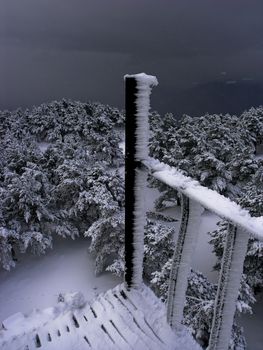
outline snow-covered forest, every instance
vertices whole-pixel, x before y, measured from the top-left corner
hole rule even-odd
[[[79,240],[86,245],[95,261],[94,272],[98,275],[106,271],[121,277],[124,269],[124,158],[123,151],[125,116],[122,111],[99,103],[85,103],[62,100],[39,106],[30,110],[0,111],[0,267],[11,275],[29,255],[34,254],[42,259],[41,255],[48,254],[54,243],[54,250],[59,249],[59,238]],[[238,116],[228,115],[206,115],[199,117],[182,116],[181,120],[170,114],[162,116],[155,112],[150,113],[150,155],[170,165],[178,168],[204,185],[228,197],[249,210],[252,216],[263,216],[263,160],[261,156],[263,140],[263,107],[249,109]],[[155,194],[155,205],[148,211],[145,237],[144,280],[164,302],[167,298],[168,283],[181,198],[176,191],[149,177],[150,192]],[[203,347],[207,346],[211,326],[216,286],[205,274],[197,270],[192,270],[189,279],[187,294],[187,302],[184,312],[184,323],[190,327],[194,336]],[[263,291],[263,244],[255,239],[250,239],[236,313],[252,312],[252,306]],[[215,255],[215,272],[219,269],[228,223],[221,220],[214,231],[209,232],[211,248]],[[233,328],[231,350],[246,349],[246,343],[242,328],[236,322]]]

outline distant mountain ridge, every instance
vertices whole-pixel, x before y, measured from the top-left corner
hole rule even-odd
[[[197,84],[184,90],[171,91],[170,88],[165,91],[166,95],[165,101],[168,106],[173,106],[170,111],[179,116],[183,114],[188,114],[192,116],[199,116],[208,113],[239,114],[253,106],[258,106],[263,105],[263,82],[251,80],[230,80],[228,81],[212,81],[210,82]]]

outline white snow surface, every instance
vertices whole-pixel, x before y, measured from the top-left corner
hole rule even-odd
[[[91,301],[100,293],[116,286],[121,280],[108,273],[98,276],[94,276],[94,262],[90,256],[86,242],[81,239],[73,241],[69,239],[61,239],[58,241],[54,242],[54,249],[49,251],[44,256],[21,256],[21,260],[15,269],[8,271],[0,270],[0,322],[10,317],[10,322],[12,317],[16,318],[25,317],[20,313],[31,314],[35,308],[44,309],[56,304],[60,293],[74,293],[74,291],[80,291],[86,300]],[[216,223],[220,218],[206,210],[201,217],[201,221],[200,234],[196,251],[193,257],[193,268],[203,272],[212,282],[217,283],[218,272],[212,271],[212,267],[216,261],[215,257],[212,252],[212,246],[208,243],[209,237],[206,232],[216,229]],[[240,323],[244,328],[248,344],[248,350],[261,350],[262,341],[262,335],[261,328],[263,312],[263,298],[253,306],[255,314],[251,315],[247,314],[240,317]],[[146,206],[148,210],[153,210],[153,202],[158,196],[158,190],[148,188],[145,194]],[[180,207],[171,207],[162,213],[178,219],[180,216]],[[178,227],[179,222],[167,223],[168,226],[173,226]]]
[[[238,324],[242,326],[244,329],[244,333],[246,338],[247,344],[247,350],[262,350],[263,338],[262,326],[263,318],[263,293],[261,293],[261,294],[257,296],[257,301],[252,308],[253,308],[253,313],[252,315],[248,314],[242,314],[237,320]]]
[[[88,252],[89,242],[87,239],[80,239],[73,240],[60,238],[54,241],[53,249],[47,251],[45,255],[41,256],[27,255],[24,254],[20,256],[16,267],[10,271],[0,270],[0,323],[11,315],[18,312],[27,313],[31,313],[34,308],[42,309],[56,304],[61,294],[72,293],[79,291],[83,294],[84,298],[89,301],[94,299],[100,293],[112,288],[123,280],[109,273],[104,273],[98,276],[94,275],[94,261]]]
[[[135,78],[138,84],[146,86],[156,86],[158,85],[158,81],[156,77],[156,76],[145,74],[147,73],[138,73],[136,74],[126,74],[124,77],[124,79],[129,78]]]
[[[45,349],[83,350],[89,347],[99,350],[109,349],[164,350],[202,350],[185,327],[181,327],[180,331],[175,334],[167,324],[165,306],[154,294],[149,288],[144,285],[138,290],[127,291],[122,283],[113,289],[101,294],[90,304],[82,304],[70,310],[61,302],[54,307],[24,317],[22,314],[18,314],[4,324],[4,328],[0,332],[0,344],[2,350],[16,350],[20,349],[41,347]]]
[[[259,217],[252,217],[247,210],[242,208],[236,203],[212,190],[200,185],[199,182],[182,174],[180,170],[169,166],[150,157],[148,160],[143,162],[151,171],[153,176],[169,186],[178,190],[190,198],[197,201],[205,208],[211,211],[220,217],[229,221],[239,226],[259,240],[263,240],[263,216]]]
[[[199,230],[199,234],[197,243],[195,249],[195,251],[192,262],[192,267],[197,270],[202,272],[208,279],[211,283],[217,283],[218,279],[218,271],[213,270],[213,266],[216,264],[217,260],[214,253],[212,251],[213,246],[207,242],[212,238],[208,234],[208,232],[211,232],[217,229],[219,227],[215,224],[220,221],[220,218],[212,213],[206,210],[201,216],[201,224]]]
[[[125,140],[122,141],[118,144],[120,145],[118,145],[121,150],[123,155],[125,155]]]

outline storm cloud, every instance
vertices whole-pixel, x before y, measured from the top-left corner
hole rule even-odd
[[[235,105],[230,107],[234,112],[239,103],[243,107],[260,102],[263,77],[263,0],[180,0],[174,1],[152,0],[0,0],[0,109],[21,107],[25,108],[35,104],[64,97],[82,100],[95,100],[123,107],[123,74],[143,71],[157,75],[160,85],[154,93],[153,107],[162,112],[170,111],[200,113],[207,110],[213,111],[212,97],[216,111],[223,104],[229,93],[233,93]],[[244,94],[248,96],[246,105],[242,105]],[[204,91],[197,102],[194,97]],[[237,84],[228,84],[229,80]]]

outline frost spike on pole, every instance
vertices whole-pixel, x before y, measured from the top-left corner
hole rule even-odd
[[[133,75],[125,75],[125,106],[126,112],[125,139],[125,283],[127,288],[140,288],[142,281],[144,241],[144,227],[146,222],[144,200],[144,188],[146,187],[147,175],[142,166],[141,161],[146,160],[148,156],[149,128],[148,114],[150,107],[150,96],[152,87],[158,84],[156,77],[142,73]]]
[[[170,274],[169,283],[167,307],[167,322],[174,330],[180,328],[183,317],[183,313],[186,297],[188,278],[191,268],[192,257],[197,243],[197,241],[203,208],[197,201],[193,200],[182,194],[181,215],[181,219],[179,232],[174,252]]]
[[[230,223],[229,224],[228,229],[221,266],[219,280],[215,302],[213,319],[211,332],[209,342],[208,350],[228,350],[231,337],[233,322],[236,310],[236,303],[238,296],[243,269],[244,262],[246,255],[249,235],[245,230]]]

